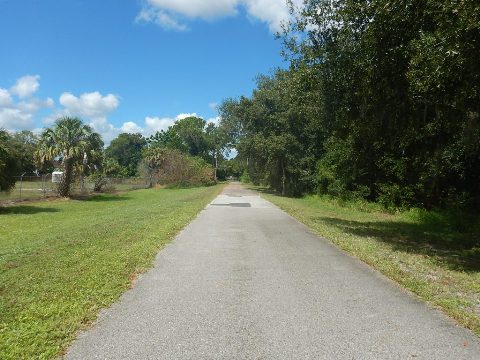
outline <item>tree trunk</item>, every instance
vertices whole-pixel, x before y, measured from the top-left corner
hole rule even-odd
[[[61,182],[60,183],[58,188],[58,192],[60,196],[64,197],[68,197],[70,194],[70,188],[73,177],[73,160],[71,159],[66,159],[64,162],[64,171]]]
[[[285,194],[285,178],[286,180],[285,169],[284,163],[283,161],[281,162],[282,166],[282,196],[286,195]]]

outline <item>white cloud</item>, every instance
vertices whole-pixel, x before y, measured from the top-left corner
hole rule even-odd
[[[24,101],[20,102],[17,104],[17,108],[25,112],[31,113],[35,113],[41,109],[46,108],[52,108],[54,107],[54,103],[53,99],[49,98],[48,98],[44,100],[33,98],[35,99],[31,99],[28,101]]]
[[[68,114],[73,115],[84,116],[92,118],[100,118],[104,117],[109,113],[115,110],[119,105],[119,100],[117,96],[110,94],[103,96],[97,91],[94,92],[82,94],[78,97],[68,92],[63,93],[60,97],[60,104],[64,106]]]
[[[181,31],[185,31],[189,30],[187,26],[181,23],[172,16],[162,10],[156,9],[152,7],[147,7],[149,8],[142,9],[138,15],[136,19],[137,22],[153,22],[163,28],[167,30]]]
[[[96,117],[98,118],[93,118],[89,124],[93,129],[93,130],[101,135],[104,142],[107,145],[121,132],[120,129],[115,128],[107,119],[106,117]]]
[[[129,122],[125,122],[120,129],[121,129],[122,132],[127,133],[143,133],[143,129],[137,124],[135,122],[131,122],[131,121]]]
[[[238,14],[240,8],[244,8],[249,17],[260,20],[268,25],[271,32],[276,32],[281,30],[281,23],[289,20],[290,16],[286,0],[146,0],[146,2],[136,19],[138,21],[152,22],[168,30],[178,30],[183,31],[189,29],[185,23],[188,19],[197,19],[210,20],[216,18],[231,16]],[[302,0],[294,0],[293,3],[298,6],[302,4]]]
[[[102,137],[106,145],[107,145],[117,136],[121,133],[139,133],[146,137],[163,130],[165,131],[177,121],[192,116],[199,116],[195,113],[181,113],[174,117],[167,117],[149,116],[145,117],[143,127],[135,122],[132,121],[124,122],[120,128],[118,128],[108,122],[106,117],[92,119],[90,124],[95,131],[102,135]]]
[[[28,75],[18,78],[16,83],[10,90],[11,94],[17,95],[21,98],[25,98],[30,96],[34,94],[38,90],[39,86],[39,82],[40,76],[36,75],[32,76],[33,75]]]
[[[180,113],[182,114],[178,114],[175,118],[175,120],[180,120],[190,117],[199,117],[197,113]]]
[[[52,108],[54,105],[53,99],[49,98],[43,100],[31,96],[39,89],[39,75],[34,76],[28,75],[17,79],[16,83],[8,90],[4,88],[0,88],[0,127],[9,131],[32,130],[35,124],[34,118],[38,111],[47,108]],[[15,100],[12,95],[18,96]]]
[[[0,88],[0,107],[3,107],[10,106],[13,102],[12,98],[8,90]]]
[[[147,2],[153,7],[180,14],[192,18],[200,17],[199,18],[207,19],[236,14],[236,10],[239,0],[148,0]]]
[[[246,0],[245,5],[247,9],[247,12],[250,16],[268,24],[269,28],[272,33],[278,32],[282,30],[281,26],[283,22],[288,21],[290,17],[288,7],[285,0]]]
[[[32,129],[34,125],[33,117],[32,114],[23,112],[19,109],[15,108],[0,108],[0,129],[4,129],[12,131],[18,131],[28,129]]]
[[[218,115],[217,117],[210,118],[206,120],[207,124],[212,123],[217,126],[219,125],[221,119]]]
[[[107,117],[100,117],[90,118],[90,122],[89,125],[97,132],[101,135],[106,146],[116,137],[121,133],[139,133],[146,137],[163,130],[167,130],[169,126],[172,126],[177,121],[191,116],[200,117],[197,113],[181,113],[173,117],[146,116],[143,122],[143,126],[133,121],[124,122],[120,127],[117,127],[108,121]],[[57,109],[54,116],[47,117],[49,125],[57,118],[68,114],[65,113],[65,109],[62,111]],[[220,117],[207,119],[207,123],[213,123],[218,125]]]
[[[43,125],[50,126],[59,118],[66,116],[79,116],[97,132],[101,135],[106,145],[107,145],[122,132],[131,133],[140,133],[145,136],[149,136],[158,131],[166,130],[177,121],[190,117],[201,117],[196,113],[181,113],[173,117],[146,116],[142,124],[132,121],[126,121],[120,126],[112,124],[108,119],[108,115],[117,109],[120,103],[119,97],[112,94],[103,95],[97,91],[84,93],[78,96],[69,92],[63,92],[59,98],[60,107],[56,107],[53,98],[40,99],[35,97],[28,97],[38,90],[38,76],[25,76],[17,80],[16,85],[8,90],[0,87],[0,127],[10,131],[31,130],[39,133],[43,130],[35,126],[36,116],[40,110],[51,109],[50,113],[43,119]],[[218,124],[219,117],[208,119],[207,122]],[[18,98],[11,97],[13,93],[17,94]],[[216,104],[210,104],[211,108]]]
[[[135,131],[133,132],[140,132],[145,136],[149,136],[159,131],[166,130],[169,128],[167,127],[174,125],[175,122],[189,117],[201,117],[196,113],[181,113],[174,117],[169,117],[147,116],[144,120],[144,127],[142,128],[135,123],[131,123],[132,127]],[[133,125],[138,126],[138,128],[133,126]],[[141,131],[137,130],[141,129]]]
[[[165,130],[167,130],[169,126],[173,125],[176,120],[175,118],[163,117],[165,118],[155,117],[148,117],[148,115],[145,119],[145,125],[146,127],[144,131],[147,134],[152,134],[158,131]]]

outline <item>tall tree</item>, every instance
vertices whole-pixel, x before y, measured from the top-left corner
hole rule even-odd
[[[219,166],[219,163],[225,159],[224,154],[228,152],[229,148],[228,135],[223,127],[217,126],[213,123],[209,123],[205,129],[205,133],[206,141],[208,145],[208,152],[212,160],[212,164],[214,168],[214,179],[217,180],[217,174]]]
[[[110,145],[106,148],[105,153],[106,156],[115,160],[124,168],[126,169],[128,176],[135,176],[139,164],[142,158],[143,149],[147,146],[147,140],[140,134],[122,133],[112,141]]]
[[[12,189],[16,182],[15,176],[20,175],[19,173],[21,169],[20,163],[19,163],[14,144],[12,137],[5,130],[0,130],[0,191],[8,191]]]
[[[37,171],[34,155],[38,142],[38,136],[32,132],[27,130],[16,132],[12,136],[13,143],[17,153],[21,168],[19,172],[24,173],[31,174]]]
[[[191,116],[177,121],[165,131],[158,132],[147,139],[150,147],[160,148],[175,149],[194,157],[199,157],[210,163],[214,160],[216,147],[220,153],[223,146],[220,144],[222,138],[220,132],[216,130],[214,124],[209,124],[202,118]]]
[[[206,136],[205,130],[207,125],[204,119],[192,116],[187,118],[181,119],[176,122],[173,127],[174,127],[183,145],[186,149],[188,154],[192,156],[196,156],[201,157],[205,159],[208,157],[208,142]]]
[[[75,168],[79,169],[91,163],[96,162],[101,158],[103,150],[103,142],[100,135],[94,132],[90,126],[83,124],[81,120],[77,118],[64,117],[57,120],[52,128],[46,129],[41,136],[36,153],[36,157],[39,163],[56,160],[61,164],[64,173],[58,191],[61,196],[70,196],[70,189],[75,173]]]

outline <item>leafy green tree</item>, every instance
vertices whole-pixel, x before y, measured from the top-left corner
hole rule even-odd
[[[38,170],[51,170],[49,169],[37,169],[34,154],[39,140],[37,135],[30,131],[26,130],[17,132],[12,135],[13,144],[16,150],[18,159],[20,163],[20,173],[32,174]],[[47,166],[52,164],[46,164]]]
[[[147,140],[149,147],[154,148],[163,148],[174,149],[179,150],[186,153],[188,149],[186,145],[182,140],[179,135],[175,126],[169,126],[167,130],[162,130],[150,136]]]
[[[21,164],[19,163],[17,155],[15,149],[13,140],[9,133],[3,130],[0,130],[0,191],[8,191],[12,189],[15,184],[15,176],[17,176],[21,170]]]
[[[228,149],[228,137],[224,130],[211,123],[208,125],[204,119],[196,117],[187,117],[176,122],[166,130],[158,132],[147,139],[150,148],[158,148],[175,149],[194,157],[199,157],[218,168],[218,162],[224,160],[224,154]]]
[[[269,185],[280,193],[296,195],[311,189],[313,173],[315,169],[315,159],[321,151],[321,144],[317,141],[323,134],[317,127],[316,109],[310,105],[308,101],[316,90],[317,84],[313,81],[306,81],[311,76],[307,69],[303,68],[297,71],[278,71],[271,77],[259,77],[257,88],[250,99],[243,97],[236,101],[229,99],[220,106],[221,120],[220,128],[224,128],[232,143],[239,153],[239,158],[244,159],[247,165],[249,177],[254,183],[261,183]]]
[[[324,191],[362,194],[372,200],[378,199],[386,204],[435,206],[468,201],[480,205],[479,188],[479,86],[480,67],[477,60],[479,56],[480,23],[478,1],[468,0],[459,2],[430,0],[393,2],[386,0],[363,2],[348,0],[333,2],[326,0],[306,0],[297,18],[285,35],[285,44],[295,72],[303,66],[312,70],[320,85],[316,102],[319,111],[320,131],[324,133],[324,152],[318,159],[317,186]]]
[[[182,144],[190,156],[197,156],[206,159],[208,158],[208,154],[209,146],[205,131],[206,126],[206,122],[204,119],[196,117],[189,117],[178,120],[173,126],[180,139]]]
[[[135,176],[139,162],[141,161],[143,149],[147,146],[147,140],[140,134],[136,134],[122,133],[110,143],[110,145],[106,148],[105,153],[106,157],[114,159],[119,165],[126,169],[127,176]]]
[[[223,127],[217,126],[213,123],[209,123],[205,129],[205,134],[207,145],[209,157],[213,160],[212,164],[214,168],[214,178],[217,179],[219,164],[225,161],[225,156],[229,151],[229,146],[228,135]]]
[[[351,0],[305,0],[303,8],[291,10],[297,16],[284,33],[284,54],[292,63],[288,70],[275,72],[271,77],[260,76],[252,96],[226,100],[220,107],[222,121],[220,125],[247,168],[249,180],[269,185],[279,192],[292,195],[315,191],[345,197],[361,197],[381,202],[387,206],[442,206],[456,204],[480,207],[480,46],[480,14],[478,1],[418,0],[397,1],[381,0],[362,2]]]
[[[127,177],[128,175],[128,170],[124,167],[119,164],[116,160],[112,158],[104,157],[102,164],[102,170],[105,176],[116,177]]]
[[[46,129],[41,135],[36,153],[37,160],[40,164],[54,160],[61,164],[64,173],[58,191],[61,196],[70,196],[70,187],[75,175],[75,170],[79,171],[89,164],[96,163],[101,159],[103,151],[103,142],[100,135],[94,132],[90,126],[83,124],[79,118],[64,117],[57,120],[52,128]]]

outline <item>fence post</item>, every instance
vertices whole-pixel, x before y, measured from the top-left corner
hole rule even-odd
[[[43,196],[45,199],[46,195],[46,175],[44,175],[46,174],[42,175],[42,188]]]
[[[23,178],[25,174],[24,172],[20,177],[20,181],[19,196],[19,200],[22,200],[22,192]]]

